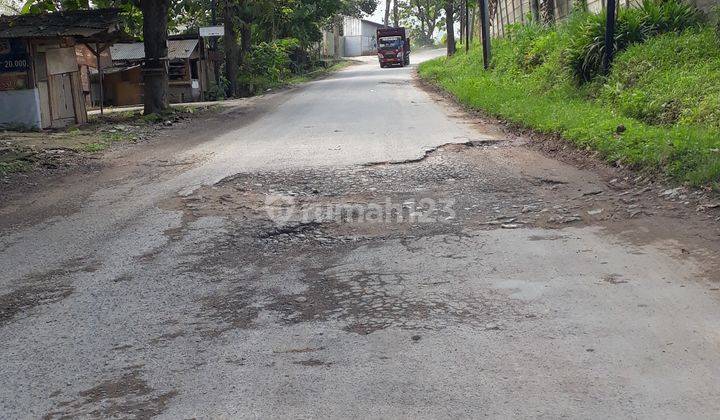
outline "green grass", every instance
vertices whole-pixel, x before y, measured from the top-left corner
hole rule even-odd
[[[26,161],[20,160],[14,160],[12,161],[4,162],[0,162],[0,176],[4,176],[13,173],[23,172],[27,170],[31,165]]]
[[[711,28],[698,31],[690,31],[680,34],[667,34],[656,38],[649,42],[632,46],[616,60],[613,74],[599,92],[600,99],[605,103],[618,108],[621,113],[651,124],[667,125],[672,124],[690,125],[694,124],[720,128],[720,46],[715,33]]]
[[[678,34],[668,34],[651,38],[647,42],[633,45],[618,55],[612,72],[607,79],[600,77],[578,86],[572,67],[568,64],[566,51],[571,45],[574,32],[583,18],[578,17],[556,30],[537,27],[519,28],[508,40],[495,40],[493,63],[491,71],[483,71],[480,48],[474,47],[468,55],[462,52],[450,59],[442,58],[424,63],[419,67],[420,76],[453,94],[461,103],[514,123],[545,133],[558,134],[580,147],[598,151],[607,161],[631,166],[639,170],[667,175],[677,181],[696,185],[718,185],[720,179],[720,109],[718,101],[720,97],[720,43],[711,29],[694,29]],[[624,126],[626,130],[619,133],[618,126]]]
[[[93,142],[95,143],[90,143],[83,146],[82,149],[83,151],[91,153],[98,152],[104,150],[109,146],[107,143],[103,142]]]

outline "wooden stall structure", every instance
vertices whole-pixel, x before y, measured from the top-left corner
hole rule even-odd
[[[99,76],[100,72],[103,72],[112,67],[112,60],[110,54],[109,48],[102,50],[99,55],[97,54],[98,49],[102,49],[102,46],[92,45],[78,44],[75,48],[76,55],[81,77],[81,83],[86,105],[86,107],[91,108],[100,107],[102,98],[100,93]]]
[[[180,103],[206,100],[206,93],[214,81],[213,66],[203,40],[195,36],[190,37],[173,37],[168,40],[168,60],[169,86],[168,98],[171,103]],[[104,80],[106,103],[115,106],[123,106],[143,103],[142,73],[140,67],[145,57],[144,44],[139,42],[133,43],[117,43],[109,47],[114,67],[105,70]]]
[[[119,35],[119,11],[115,9],[101,9],[30,15],[0,16],[0,127],[49,128],[59,128],[87,122],[86,102],[76,48],[81,44],[93,51],[102,53]]]

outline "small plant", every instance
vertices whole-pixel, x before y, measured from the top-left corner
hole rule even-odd
[[[144,115],[141,118],[144,122],[149,124],[162,122],[163,120],[163,116],[159,114],[155,113]]]
[[[212,101],[217,101],[222,100],[226,98],[226,93],[228,89],[229,85],[229,81],[222,75],[220,78],[219,84],[213,82],[209,88],[206,94],[207,100]]]
[[[93,142],[95,143],[90,143],[83,146],[83,151],[92,153],[97,152],[104,150],[108,147],[106,143],[100,142]]]
[[[18,160],[7,162],[0,162],[0,175],[4,176],[13,173],[24,172],[30,168],[30,163],[26,161]]]

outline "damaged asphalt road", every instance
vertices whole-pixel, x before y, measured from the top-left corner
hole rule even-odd
[[[712,417],[720,413],[720,295],[718,207],[704,194],[662,186],[556,147],[551,157],[530,140],[460,110],[416,86],[408,69],[381,69],[367,62],[298,89],[255,100],[252,109],[234,110],[194,126],[180,127],[153,143],[111,154],[100,171],[67,177],[2,204],[0,251],[0,411],[3,417],[246,417],[550,417]],[[60,190],[77,199],[72,205],[53,204]]]

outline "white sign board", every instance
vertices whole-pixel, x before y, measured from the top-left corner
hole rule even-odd
[[[217,37],[224,36],[224,26],[212,26],[208,27],[201,27],[199,30],[201,38],[202,37]]]

